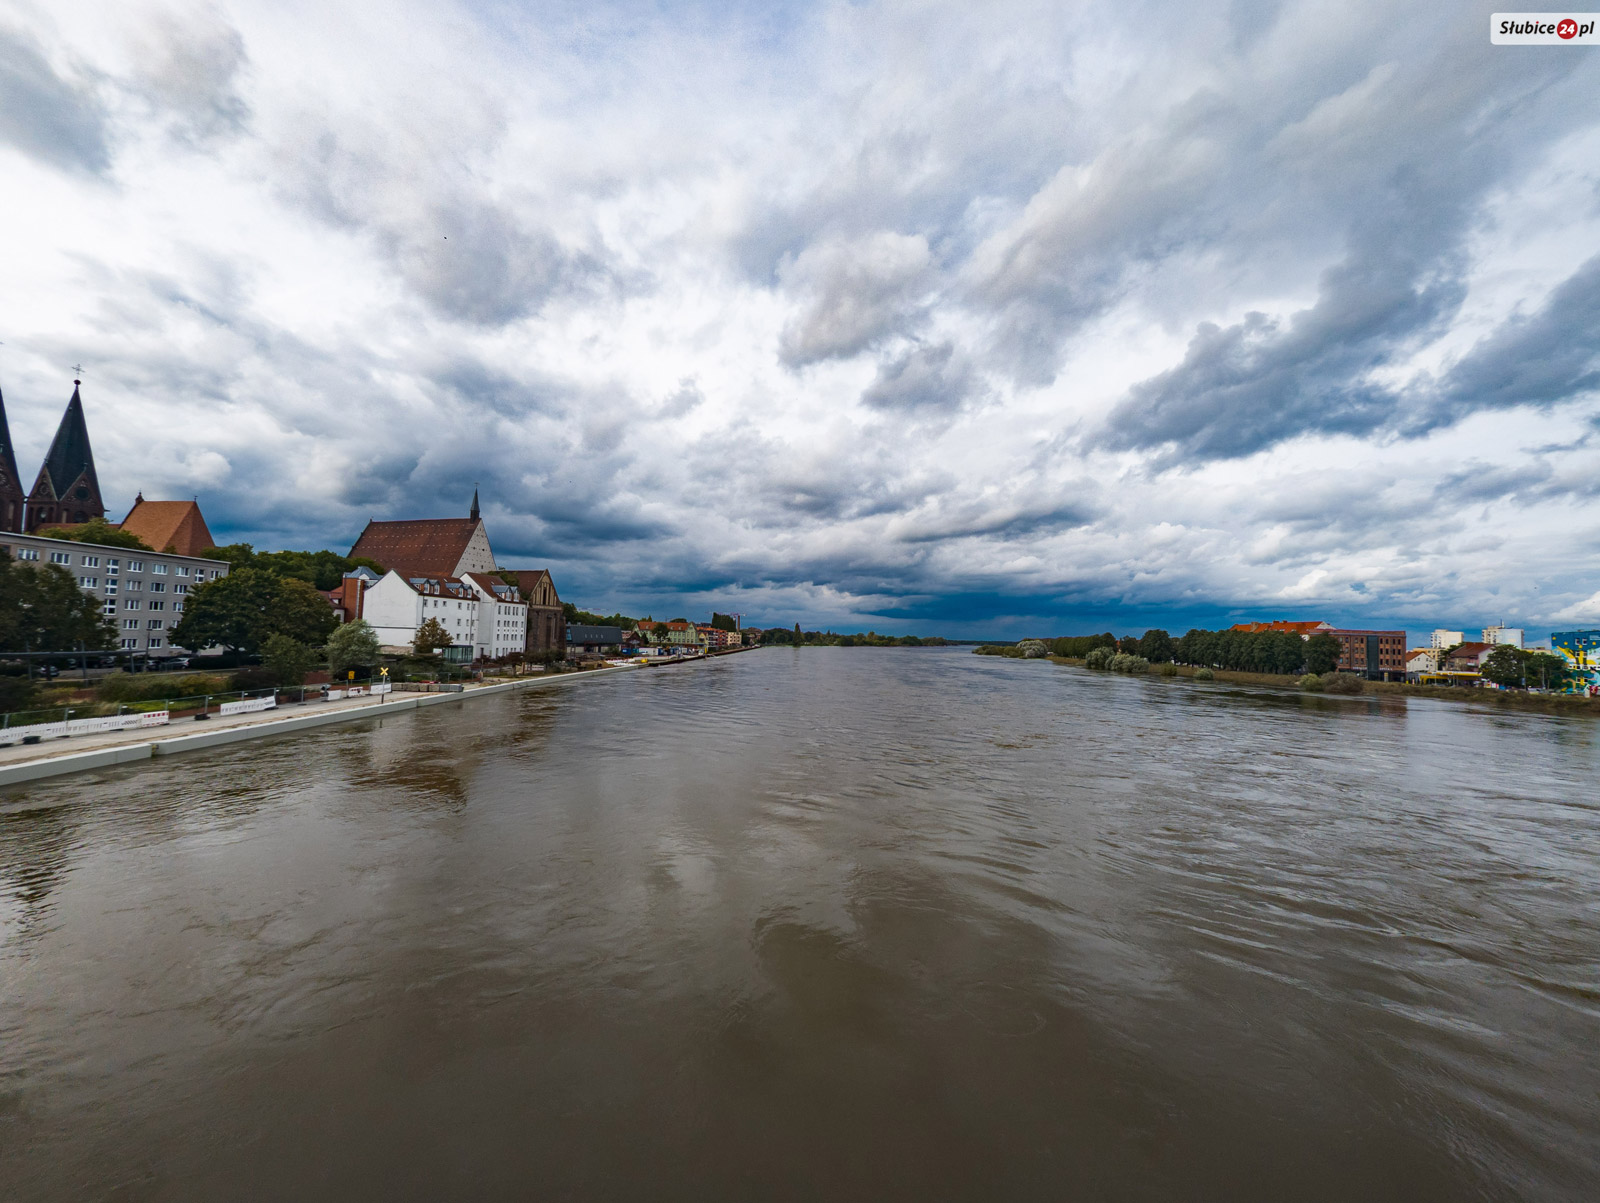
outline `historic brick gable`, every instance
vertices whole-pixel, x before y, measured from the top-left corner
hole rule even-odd
[[[53,525],[85,522],[106,514],[98,483],[79,388],[75,380],[75,388],[43,466],[28,499],[26,529],[31,532]]]

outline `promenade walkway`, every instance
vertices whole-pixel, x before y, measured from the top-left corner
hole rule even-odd
[[[634,669],[608,668],[582,672],[512,679],[493,683],[468,686],[460,693],[422,693],[402,692],[326,702],[293,703],[269,710],[196,721],[186,715],[168,726],[67,737],[37,744],[0,747],[0,789],[55,776],[281,734],[336,723],[376,719],[427,706],[454,703],[517,689],[558,687]]]

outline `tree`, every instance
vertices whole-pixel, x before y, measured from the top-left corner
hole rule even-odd
[[[1562,689],[1571,675],[1570,668],[1567,662],[1563,657],[1548,652],[1536,651],[1528,654],[1524,664],[1524,678],[1529,686],[1536,684],[1543,689]]]
[[[1326,633],[1319,633],[1304,642],[1304,666],[1307,673],[1321,675],[1337,670],[1342,649],[1341,644],[1337,638]]]
[[[37,532],[42,537],[74,541],[133,550],[155,551],[138,536],[106,521],[105,517],[95,517],[87,522],[68,528],[50,528]]]
[[[248,565],[197,587],[186,600],[184,618],[170,631],[173,643],[194,651],[217,644],[232,651],[256,654],[270,634],[281,634],[309,646],[321,645],[337,623],[330,604],[312,585],[298,578],[283,578],[269,570]]]
[[[0,551],[0,651],[73,651],[81,645],[85,650],[101,650],[115,646],[115,627],[101,612],[99,601],[84,592],[73,575],[57,565],[15,564],[8,552]]]
[[[373,627],[362,618],[337,627],[327,641],[327,654],[331,673],[335,676],[343,675],[353,668],[366,668],[377,664],[381,657],[379,638]],[[430,619],[434,627],[444,630],[436,620]]]
[[[418,629],[412,641],[413,652],[419,656],[427,656],[453,645],[453,638],[438,620],[430,617]]]
[[[270,672],[276,684],[282,688],[302,685],[306,674],[316,662],[316,655],[313,649],[285,635],[276,633],[267,637],[262,646],[262,659],[264,667]]]
[[[728,615],[713,612],[710,625],[715,629],[732,632],[737,629],[734,618]]]
[[[802,646],[804,637],[799,623],[796,621],[793,632],[793,645],[797,647]]]
[[[297,578],[321,591],[337,588],[344,574],[358,567],[365,567],[382,576],[386,569],[377,562],[367,558],[352,558],[330,550],[257,552],[250,543],[237,543],[201,552],[203,557],[229,563],[235,569],[248,567],[264,571],[281,578]]]
[[[1510,644],[1500,644],[1495,647],[1481,665],[1481,675],[1493,683],[1506,687],[1520,687],[1525,685],[1525,665],[1526,653]]]
[[[1152,629],[1147,631],[1139,641],[1138,654],[1154,664],[1172,661],[1174,652],[1173,641],[1167,631],[1160,629]]]
[[[267,629],[274,633],[282,634],[309,646],[321,646],[339,623],[330,603],[315,586],[298,577],[287,577],[279,581],[266,623]]]
[[[193,651],[217,645],[229,650],[254,654],[267,634],[273,633],[266,625],[279,584],[272,575],[244,566],[195,588],[186,599],[184,617],[170,632],[172,643]]]

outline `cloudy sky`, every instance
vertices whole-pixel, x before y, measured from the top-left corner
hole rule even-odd
[[[590,607],[656,613],[733,609],[762,622],[965,634],[1208,625],[1238,617],[1306,617],[1402,626],[1600,623],[1600,49],[1491,47],[1487,5],[1327,3],[545,3],[0,3],[0,205],[5,219],[0,378],[25,476],[37,469],[80,362],[101,479],[117,514],[134,497],[198,497],[219,540],[346,550],[367,519],[464,514],[475,482],[502,563],[552,566],[564,596]]]

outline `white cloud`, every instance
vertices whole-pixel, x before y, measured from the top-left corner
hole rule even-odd
[[[1576,269],[1600,250],[1600,60],[1577,54],[1522,58],[1489,48],[1477,17],[1411,5],[1298,3],[1229,11],[1035,3],[841,4],[719,18],[603,4],[511,10],[448,4],[210,5],[184,2],[18,8],[0,27],[0,143],[10,226],[0,376],[25,472],[42,457],[80,359],[103,486],[124,507],[136,491],[200,496],[214,528],[265,545],[347,545],[366,518],[463,511],[478,480],[505,560],[552,564],[577,601],[678,610],[670,595],[772,619],[982,630],[989,615],[1159,614],[1299,611],[1429,624],[1590,619],[1600,585],[1600,437],[1590,279]]]

